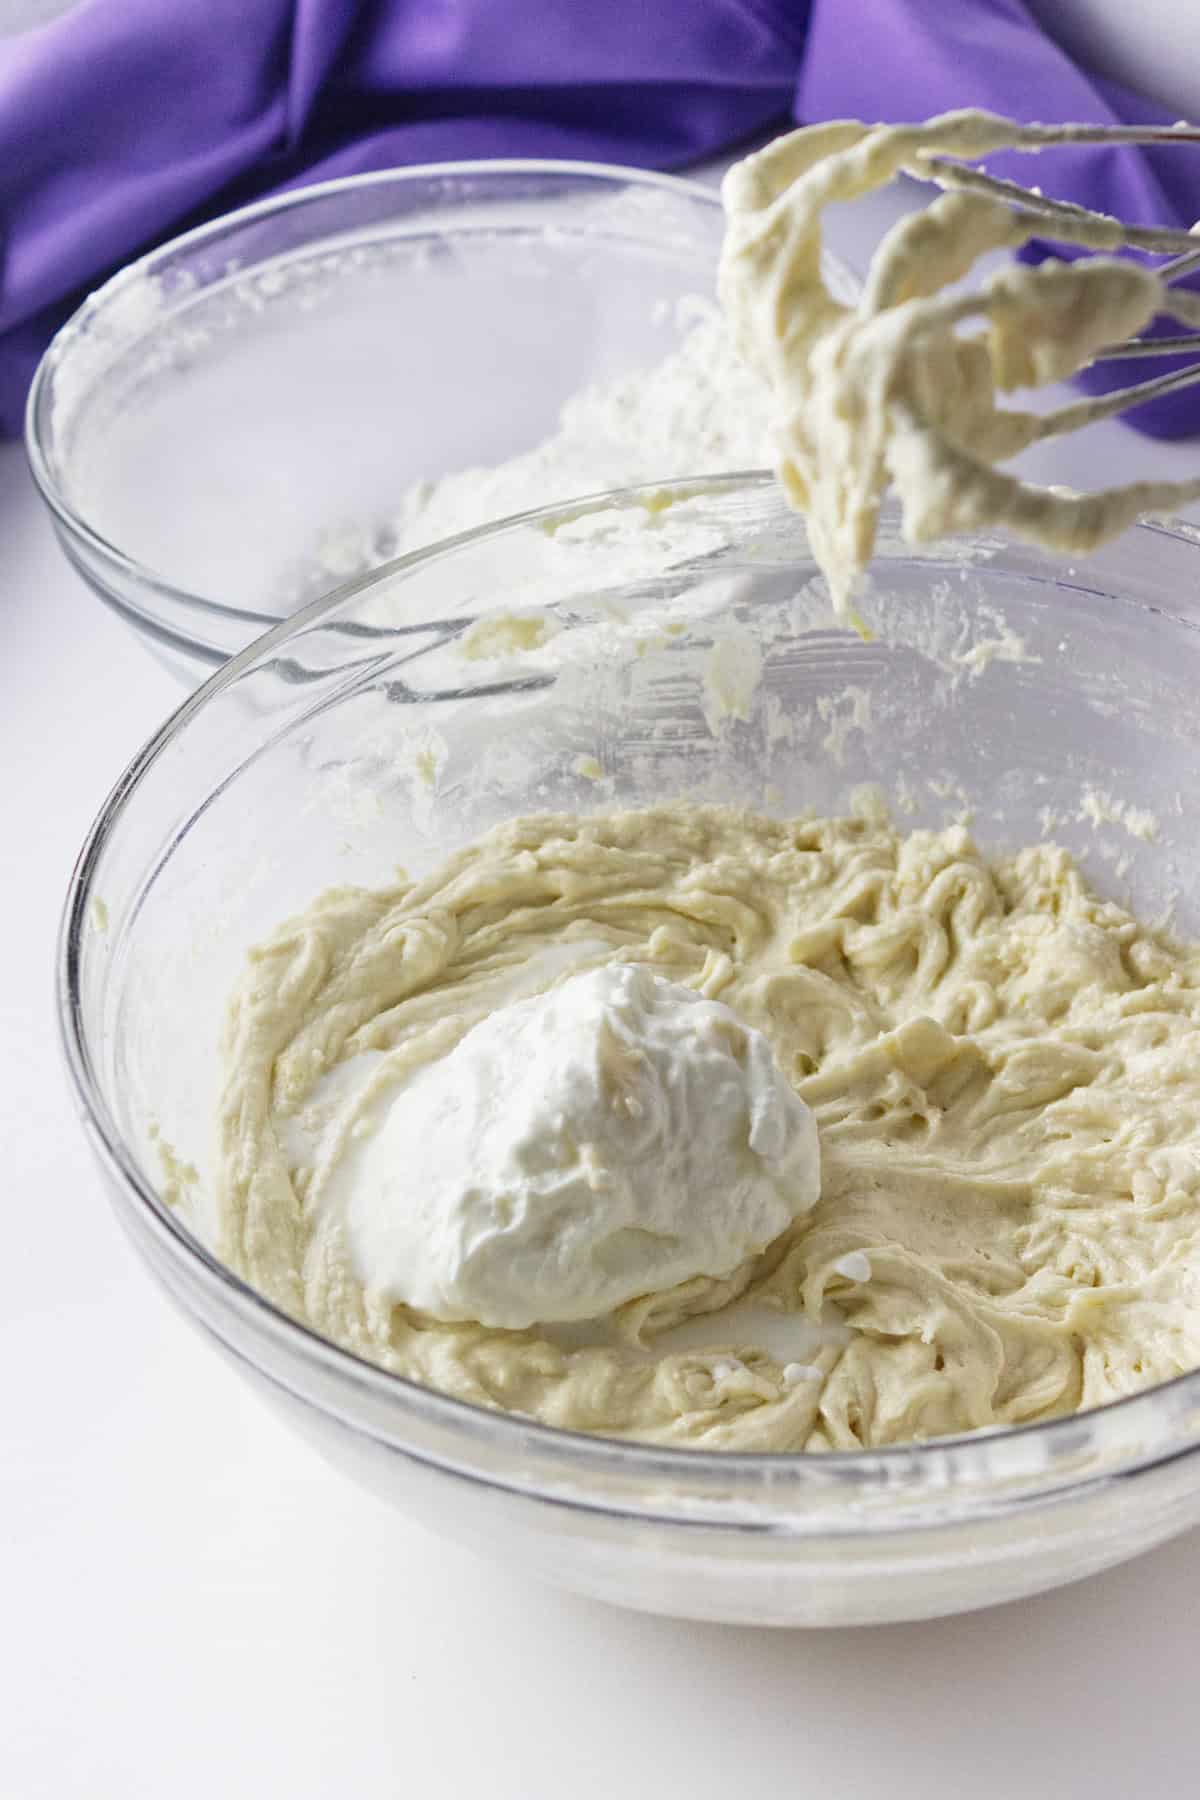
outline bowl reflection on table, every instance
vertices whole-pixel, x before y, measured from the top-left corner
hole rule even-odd
[[[764,1456],[658,1449],[558,1431],[452,1400],[362,1363],[275,1311],[220,1266],[205,1244],[221,1013],[247,947],[327,887],[422,872],[505,816],[544,809],[586,812],[684,797],[744,802],[777,813],[841,810],[862,783],[884,789],[905,824],[938,824],[970,807],[977,839],[990,850],[1036,841],[1046,817],[1098,886],[1150,917],[1171,902],[1181,930],[1197,932],[1200,547],[1188,527],[1142,526],[1074,571],[997,537],[912,554],[888,515],[865,609],[876,635],[867,642],[835,621],[798,521],[765,475],[626,494],[511,522],[406,559],[308,608],[228,664],[166,725],[118,784],[84,850],[69,893],[60,967],[62,1020],[72,1078],[111,1197],[141,1255],[184,1312],[329,1459],[434,1527],[578,1590],[634,1606],[713,1619],[826,1624],[933,1616],[1029,1593],[1119,1561],[1200,1519],[1200,1374],[1077,1418],[860,1455]],[[1155,842],[1087,821],[1079,796],[1091,787],[1163,818]],[[463,654],[483,614],[535,608],[539,631],[492,635],[493,657]],[[186,1225],[163,1172],[162,1143],[198,1172]]]

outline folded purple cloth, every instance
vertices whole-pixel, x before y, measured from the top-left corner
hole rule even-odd
[[[1146,98],[1084,73],[1044,34],[1020,0],[672,0],[608,0],[590,7],[573,0],[247,0],[84,0],[54,22],[0,41],[0,432],[17,435],[31,372],[52,333],[88,290],[125,261],[186,227],[278,188],[398,164],[505,155],[593,158],[675,170],[792,117],[916,118],[957,105],[980,104],[1024,118],[1145,121],[1166,116]],[[1043,183],[1055,192],[1134,219],[1185,223],[1197,216],[1186,153],[1062,152]],[[1142,426],[1173,437],[1200,430],[1200,399],[1185,394],[1142,411]]]

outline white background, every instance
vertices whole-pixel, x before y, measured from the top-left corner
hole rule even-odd
[[[121,767],[182,694],[63,562],[16,447],[0,448],[0,755],[2,773],[4,970],[0,991],[0,1433],[0,1800],[286,1795],[293,1800],[397,1791],[431,1800],[477,1792],[505,1800],[648,1796],[733,1800],[794,1794],[895,1800],[1193,1796],[1199,1780],[1200,1536],[1180,1541],[1115,1572],[1033,1601],[947,1622],[854,1631],[768,1633],[650,1619],[561,1595],[438,1541],[350,1486],[286,1433],[159,1298],[118,1233],[68,1103],[52,1023],[52,954],[58,911],[75,849]],[[1165,451],[1112,426],[1041,466],[1076,481],[1187,469],[1200,463],[1200,445]],[[880,222],[868,216],[842,246],[853,257]]]

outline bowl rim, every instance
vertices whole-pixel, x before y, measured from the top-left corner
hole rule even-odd
[[[172,602],[270,629],[277,616],[225,603],[183,587],[121,549],[88,523],[69,501],[53,469],[53,435],[41,425],[44,396],[52,378],[66,360],[83,327],[135,280],[154,275],[178,256],[266,218],[302,210],[348,192],[377,187],[402,187],[424,180],[537,175],[594,180],[629,187],[663,191],[720,213],[721,198],[717,189],[688,177],[621,164],[560,158],[481,158],[416,164],[357,173],[287,189],[217,216],[173,237],[123,265],[84,298],[55,333],[37,363],[24,408],[24,445],[33,480],[56,525],[127,580]],[[225,655],[197,641],[194,650],[208,661]],[[151,613],[147,622],[159,624]]]
[[[1200,1368],[1080,1412],[1013,1426],[991,1427],[861,1451],[798,1452],[738,1451],[656,1444],[555,1426],[451,1396],[368,1361],[290,1316],[226,1266],[168,1207],[139,1168],[94,1076],[80,998],[82,949],[90,918],[93,873],[145,776],[200,711],[278,648],[364,592],[467,544],[613,506],[638,507],[672,487],[691,497],[702,492],[778,490],[774,474],[760,469],[621,489],[509,516],[403,555],[309,602],[226,662],[174,711],[131,759],[96,814],[74,865],[62,908],[56,950],[56,1006],[61,1047],[74,1097],[105,1164],[161,1243],[239,1312],[268,1330],[276,1342],[320,1363],[347,1387],[363,1388],[467,1440],[516,1453],[507,1483],[470,1466],[459,1471],[500,1486],[539,1491],[528,1461],[531,1448],[543,1452],[547,1469],[567,1467],[574,1478],[617,1472],[675,1484],[674,1494],[657,1493],[639,1515],[712,1525],[713,1517],[680,1517],[669,1504],[689,1490],[699,1504],[746,1483],[738,1504],[786,1503],[787,1491],[889,1493],[899,1503],[939,1502],[962,1510],[916,1521],[941,1526],[1039,1502],[1054,1503],[1193,1454],[1200,1445],[1200,1423],[1170,1437],[1163,1399],[1200,1407]],[[1071,1469],[1081,1430],[1103,1434],[1121,1425],[1131,1428],[1101,1465]],[[1152,519],[1131,529],[1200,548],[1200,529],[1187,520]],[[858,1515],[849,1529],[854,1536],[895,1531],[895,1520]],[[618,1513],[618,1504],[572,1498],[569,1503]],[[987,1467],[997,1455],[1013,1466]],[[825,1516],[813,1535],[831,1531]],[[1065,1458],[1057,1471],[1052,1451]]]

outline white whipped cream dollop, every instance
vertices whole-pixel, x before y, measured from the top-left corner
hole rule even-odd
[[[597,1318],[638,1296],[699,1276],[723,1276],[772,1241],[819,1197],[819,1154],[814,1117],[781,1074],[767,1039],[724,1005],[632,965],[611,965],[569,978],[548,992],[504,1006],[470,1029],[451,1052],[375,1102],[345,1144],[326,1190],[326,1201],[343,1209],[351,1261],[368,1295],[407,1305],[440,1319],[509,1328]]]

